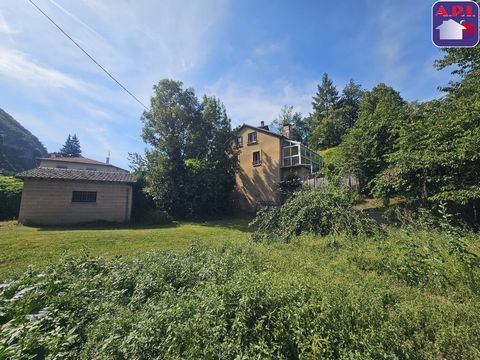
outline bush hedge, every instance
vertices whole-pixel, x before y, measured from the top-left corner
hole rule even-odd
[[[10,220],[15,219],[18,217],[20,206],[21,196],[23,185],[23,181],[10,177],[0,176],[0,220]]]

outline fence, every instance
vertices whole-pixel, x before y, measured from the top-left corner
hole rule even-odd
[[[302,181],[302,186],[307,186],[313,188],[319,188],[326,187],[329,183],[328,179],[322,176],[314,175]],[[340,177],[340,183],[344,184],[348,186],[357,192],[359,192],[360,188],[360,183],[358,177],[354,175],[349,175]]]

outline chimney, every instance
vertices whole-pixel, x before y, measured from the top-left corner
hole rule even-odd
[[[291,124],[289,123],[285,123],[283,126],[283,136],[284,136],[289,139],[291,135]]]
[[[110,152],[109,150],[108,155],[106,158],[106,164],[109,164],[110,158]]]
[[[266,123],[263,121],[261,121],[261,126],[258,128],[263,129],[269,131],[269,126],[264,124]]]

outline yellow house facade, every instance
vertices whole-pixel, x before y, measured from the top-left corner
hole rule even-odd
[[[280,182],[285,180],[290,174],[305,180],[311,173],[317,172],[322,165],[322,160],[320,156],[300,143],[290,139],[291,126],[287,124],[283,127],[283,134],[272,133],[262,121],[260,128],[244,124],[239,130],[235,145],[237,151],[238,165],[236,176],[235,198],[241,210],[252,212],[261,207],[279,205],[281,201],[279,187]]]

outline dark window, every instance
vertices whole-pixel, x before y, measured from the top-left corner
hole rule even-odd
[[[86,168],[86,170],[91,171],[96,171],[96,169],[94,168]]]
[[[67,169],[68,167],[64,165],[57,165],[56,168],[63,169]]]
[[[248,134],[248,142],[249,144],[254,143],[258,142],[257,141],[257,133],[255,132],[253,132]]]
[[[242,147],[243,145],[243,138],[242,136],[238,136],[237,139],[237,145],[238,147]]]
[[[260,151],[255,151],[257,152],[253,152],[253,164],[254,166],[261,165],[261,156]]]
[[[93,203],[95,203],[97,199],[97,192],[81,191],[73,191],[72,196],[72,202]]]

